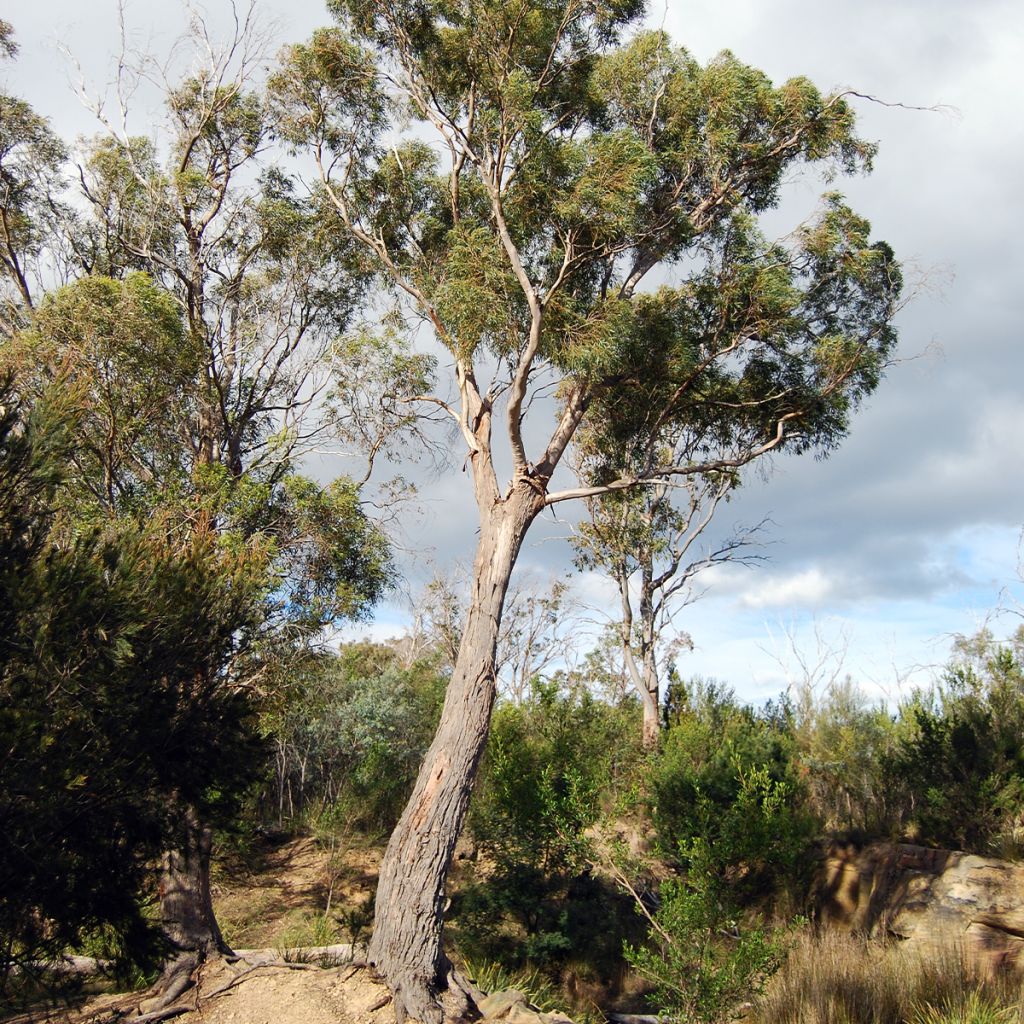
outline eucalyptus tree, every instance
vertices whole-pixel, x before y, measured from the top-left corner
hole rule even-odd
[[[803,164],[848,173],[869,165],[875,148],[855,135],[854,113],[842,95],[824,95],[802,77],[774,87],[765,75],[725,53],[703,66],[657,31],[623,35],[644,13],[641,0],[416,0],[336,0],[329,6],[340,23],[287,50],[275,79],[279,131],[311,155],[342,232],[362,246],[379,281],[395,298],[393,323],[428,326],[443,351],[450,386],[411,397],[450,416],[458,429],[480,518],[470,602],[438,730],[382,863],[370,958],[395,992],[397,1015],[437,1022],[448,968],[441,941],[445,878],[486,738],[496,690],[495,652],[509,580],[526,533],[539,514],[564,502],[737,469],[772,452],[829,448],[842,439],[857,401],[876,387],[895,336],[891,324],[901,282],[892,252],[836,194],[827,195],[818,216],[778,244],[758,230],[758,215],[777,204],[783,181]],[[583,426],[599,434],[602,448],[647,453],[576,484],[555,477],[574,438]],[[650,441],[671,425],[688,425],[698,440],[678,462]],[[657,268],[671,268],[674,285],[647,285]]]
[[[603,572],[614,582],[619,598],[618,617],[612,617],[624,665],[642,706],[642,743],[647,748],[657,745],[661,726],[660,686],[662,681],[659,661],[671,657],[681,648],[692,647],[690,635],[672,630],[675,615],[696,597],[695,580],[702,571],[723,562],[748,563],[753,557],[747,549],[759,527],[742,528],[714,546],[699,547],[719,507],[738,484],[738,474],[734,471],[690,475],[675,483],[666,481],[586,500],[588,515],[579,525],[574,536],[578,566]],[[604,473],[603,457],[593,453],[580,464],[583,473]]]
[[[345,246],[320,231],[315,205],[296,196],[291,180],[267,159],[272,127],[256,76],[263,40],[254,21],[243,22],[228,45],[216,47],[197,18],[187,41],[195,61],[181,80],[146,55],[122,55],[118,77],[119,121],[95,104],[105,130],[86,145],[78,179],[89,210],[75,225],[75,254],[84,273],[119,278],[132,271],[145,270],[177,300],[189,343],[203,360],[195,381],[192,416],[182,424],[181,439],[190,466],[217,466],[233,479],[265,467],[271,476],[286,471],[291,457],[317,432],[303,420],[328,386],[331,345],[346,326],[360,288]],[[140,80],[156,80],[164,94],[164,115],[154,139],[130,134],[130,99]]]
[[[47,121],[26,102],[0,88],[0,336],[10,336],[24,321],[26,311],[31,309],[40,286],[39,261],[47,249],[47,239],[53,235],[63,207],[57,198],[61,192],[66,149]],[[18,50],[11,25],[0,18],[0,59],[14,57]]]

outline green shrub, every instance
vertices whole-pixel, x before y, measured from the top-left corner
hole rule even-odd
[[[785,943],[762,928],[742,922],[719,881],[703,866],[693,866],[685,879],[665,881],[661,889],[661,904],[654,915],[648,944],[636,947],[626,943],[625,954],[630,964],[654,985],[658,1012],[672,1020],[709,1024],[734,1018],[737,1005],[759,992],[766,980],[778,969],[785,954]]]
[[[520,705],[505,704],[497,708],[470,815],[470,832],[494,869],[464,882],[453,909],[464,949],[478,958],[498,960],[506,968],[517,969],[528,963],[553,968],[573,956],[620,960],[619,940],[610,924],[625,912],[623,901],[611,886],[592,877],[587,864],[589,845],[586,834],[601,812],[602,804],[625,780],[623,751],[636,747],[638,731],[630,708],[623,710],[598,702],[585,692],[561,695],[554,684],[536,682],[530,700]]]
[[[902,787],[893,787],[886,777],[886,767],[898,738],[899,730],[893,715],[881,704],[874,705],[848,676],[833,682],[819,697],[807,686],[799,692],[795,710],[795,735],[798,748],[797,761],[806,786],[809,805],[818,819],[829,829],[864,835],[886,835],[897,829],[900,820]]]
[[[741,902],[771,894],[784,887],[801,893],[810,864],[809,852],[817,825],[804,806],[804,790],[794,762],[795,746],[791,735],[775,715],[761,715],[736,703],[731,693],[711,685],[692,684],[684,700],[678,703],[660,751],[651,764],[650,788],[653,820],[661,853],[686,867],[697,842],[706,852],[709,868],[728,878],[733,898]]]
[[[1021,811],[1024,771],[1024,627],[1007,644],[999,644],[986,632],[961,642],[940,683],[930,693],[918,694],[901,709],[903,733],[889,762],[890,788],[903,790],[908,808],[906,825],[916,840],[981,853],[1015,853],[1024,816]]]
[[[279,822],[306,820],[317,830],[357,828],[370,833],[385,833],[393,828],[410,793],[421,759],[432,737],[443,700],[445,679],[429,661],[402,668],[395,650],[381,645],[361,643],[344,646],[338,654],[322,654],[308,658],[281,693],[275,708],[264,717],[264,728],[271,735],[276,754],[275,776],[266,793],[266,804]]]

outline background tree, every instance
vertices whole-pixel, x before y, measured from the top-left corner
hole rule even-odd
[[[681,646],[693,645],[688,635],[676,632],[672,640],[668,639],[676,613],[695,598],[693,580],[703,569],[725,562],[748,562],[752,556],[743,553],[757,527],[740,531],[716,548],[698,552],[695,546],[711,524],[718,506],[739,483],[736,473],[716,473],[708,476],[689,475],[679,484],[659,483],[614,494],[590,498],[587,502],[589,517],[578,526],[574,539],[579,566],[602,570],[616,583],[622,612],[616,626],[623,659],[643,708],[642,739],[648,749],[657,743],[661,727],[661,656],[671,659]]]
[[[376,354],[345,334],[362,291],[360,265],[344,236],[327,230],[316,197],[299,198],[289,177],[265,158],[273,130],[256,76],[264,41],[250,9],[226,47],[214,45],[201,18],[192,19],[190,69],[180,78],[148,57],[122,53],[116,87],[120,121],[95,106],[105,131],[86,145],[77,173],[87,209],[61,216],[77,280],[41,303],[3,358],[18,371],[19,389],[38,396],[58,380],[74,389],[81,440],[62,511],[68,529],[154,516],[177,544],[212,534],[218,551],[260,545],[276,586],[265,593],[259,657],[222,664],[212,678],[228,690],[259,697],[303,644],[315,640],[325,625],[362,614],[390,583],[388,544],[366,516],[357,484],[346,477],[322,486],[296,472],[297,458],[330,436],[357,440],[372,460],[386,449],[391,430],[403,420],[367,416],[373,400],[365,393],[347,419],[339,412],[370,380],[397,392],[417,387],[424,361],[398,353]],[[223,946],[207,897],[210,830],[181,788],[166,793],[185,824],[173,833],[191,846],[168,852],[162,914],[185,965]],[[166,120],[152,137],[140,138],[130,132],[129,97],[142,78],[164,89]]]
[[[444,882],[486,736],[496,690],[495,652],[509,580],[525,534],[540,511],[562,502],[693,475],[731,472],[773,451],[826,449],[842,439],[857,401],[876,387],[895,336],[890,324],[901,286],[890,248],[870,240],[868,224],[831,193],[817,218],[780,243],[769,242],[757,229],[757,216],[776,204],[784,178],[804,162],[847,172],[868,165],[874,149],[855,135],[853,113],[842,95],[824,96],[804,78],[776,86],[727,53],[703,67],[657,32],[619,39],[643,12],[639,0],[406,3],[395,0],[337,0],[330,7],[343,24],[289,49],[275,78],[279,131],[312,154],[341,229],[360,244],[396,303],[396,321],[430,325],[450,370],[450,391],[420,396],[452,417],[464,442],[480,521],[468,612],[438,731],[383,861],[369,957],[393,988],[398,1014],[436,1022],[448,965],[440,945]],[[577,486],[559,487],[554,475],[582,424],[590,424],[601,450],[636,452]],[[688,424],[699,439],[686,462],[661,461],[663,430]],[[640,287],[655,267],[672,267],[679,283],[650,293]],[[416,122],[414,135],[399,128],[407,116]],[[532,399],[555,392],[556,406]],[[553,414],[549,427],[526,430]],[[503,455],[511,471],[499,481]]]
[[[56,227],[64,210],[58,199],[62,189],[66,149],[50,127],[47,119],[37,114],[28,103],[0,89],[0,338],[11,335],[23,321],[25,311],[31,309],[43,276],[39,264],[40,256],[45,257],[48,239],[57,234]],[[12,26],[0,18],[0,60],[14,57],[17,52]]]
[[[232,585],[231,559],[240,552],[259,551],[260,561],[246,563],[256,576],[233,584],[252,598],[250,631],[228,630],[227,642],[208,652],[209,661],[193,687],[181,687],[182,717],[198,716],[219,733],[216,739],[197,739],[186,760],[191,775],[162,774],[162,834],[167,844],[160,887],[162,924],[173,954],[163,980],[166,1000],[176,995],[198,961],[225,946],[213,913],[209,885],[212,827],[228,816],[207,798],[213,792],[231,793],[247,758],[230,763],[216,753],[233,744],[241,750],[259,706],[288,661],[328,623],[361,615],[390,583],[388,544],[362,511],[357,486],[344,478],[322,487],[296,473],[286,461],[260,462],[266,436],[251,426],[247,440],[258,454],[235,473],[221,462],[196,462],[194,449],[181,443],[193,413],[201,404],[204,348],[188,330],[174,297],[139,270],[121,278],[87,276],[41,301],[27,327],[8,344],[0,360],[16,370],[20,392],[40,401],[54,388],[62,389],[75,418],[77,445],[68,455],[64,485],[54,496],[62,533],[71,538],[96,529],[117,535],[145,529],[176,551],[209,550],[211,559],[223,559],[224,586]],[[176,720],[159,706],[159,689],[154,689],[145,725],[156,749],[169,749]],[[180,603],[197,617],[188,625],[202,636],[201,615],[216,613],[217,605]],[[158,650],[139,660],[157,674],[162,655]],[[218,704],[237,708],[232,716],[216,711]],[[168,729],[168,736],[153,737],[153,727]],[[261,431],[271,426],[266,409]]]
[[[516,704],[529,699],[533,681],[550,669],[549,675],[566,672],[565,665],[573,661],[577,645],[575,631],[580,623],[580,613],[564,580],[553,578],[545,582],[527,575],[511,580],[505,603],[495,657],[495,671],[500,692]],[[463,564],[446,574],[437,572],[417,596],[414,605],[414,624],[409,640],[412,651],[439,651],[448,670],[454,667],[469,603],[469,574]]]

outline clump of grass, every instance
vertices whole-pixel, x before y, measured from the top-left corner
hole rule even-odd
[[[323,914],[304,914],[280,933],[275,944],[283,959],[296,959],[296,951],[304,948],[326,946],[338,943],[340,939],[336,922],[332,917],[325,913]]]
[[[483,991],[488,994],[500,991],[515,990],[523,993],[531,1004],[544,1012],[550,1012],[558,1008],[558,993],[548,977],[539,968],[530,966],[514,970],[508,970],[498,963],[493,961],[464,960],[464,968],[468,977]]]
[[[785,964],[755,1004],[753,1019],[759,1024],[1024,1024],[1021,1008],[1021,982],[1011,975],[985,978],[955,949],[920,954],[901,945],[886,945],[853,936],[833,933],[814,934],[809,928],[799,936]]]
[[[991,999],[977,991],[972,991],[965,1000],[958,1003],[947,1000],[941,1007],[929,1005],[917,1008],[909,1024],[1016,1024],[1020,1017],[1019,1008],[1010,1006],[1000,1006]]]

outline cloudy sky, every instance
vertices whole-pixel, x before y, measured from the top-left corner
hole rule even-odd
[[[803,0],[661,0],[649,16],[704,61],[726,47],[779,81],[802,73],[825,89],[849,87],[892,104],[940,108],[932,113],[858,100],[861,133],[881,144],[873,175],[838,184],[906,263],[918,294],[900,317],[902,361],[858,414],[848,441],[829,460],[778,459],[767,481],[753,476],[721,518],[721,530],[771,517],[765,563],[754,569],[724,569],[704,579],[704,596],[682,612],[677,624],[691,634],[697,648],[679,664],[683,672],[717,676],[749,699],[762,699],[783,689],[796,661],[786,653],[789,633],[813,662],[817,643],[845,647],[846,668],[862,683],[893,698],[899,679],[921,679],[946,656],[951,635],[973,631],[998,604],[1024,599],[1018,568],[1024,511],[1024,252],[1024,191],[1018,186],[1024,165],[1024,7],[1014,0],[869,0],[823,3]],[[10,85],[70,136],[95,129],[70,88],[75,75],[57,44],[66,42],[94,83],[106,79],[118,38],[115,0],[39,0],[9,13],[22,47],[21,59],[4,73]],[[402,530],[402,566],[413,580],[470,552],[474,530],[469,483],[456,469],[422,479],[422,516]],[[570,521],[544,521],[526,542],[522,566],[537,575],[568,570]],[[136,39],[160,50],[184,23],[180,7],[136,0],[127,4],[127,21]],[[283,43],[302,38],[327,19],[320,0],[267,0],[262,5]],[[794,183],[777,220],[780,231],[813,212],[820,182]],[[397,600],[381,609],[372,631],[382,636],[400,631],[409,611]],[[598,606],[609,604],[607,583],[589,576],[575,582],[580,595]],[[207,0],[212,24],[225,15],[221,0]]]

